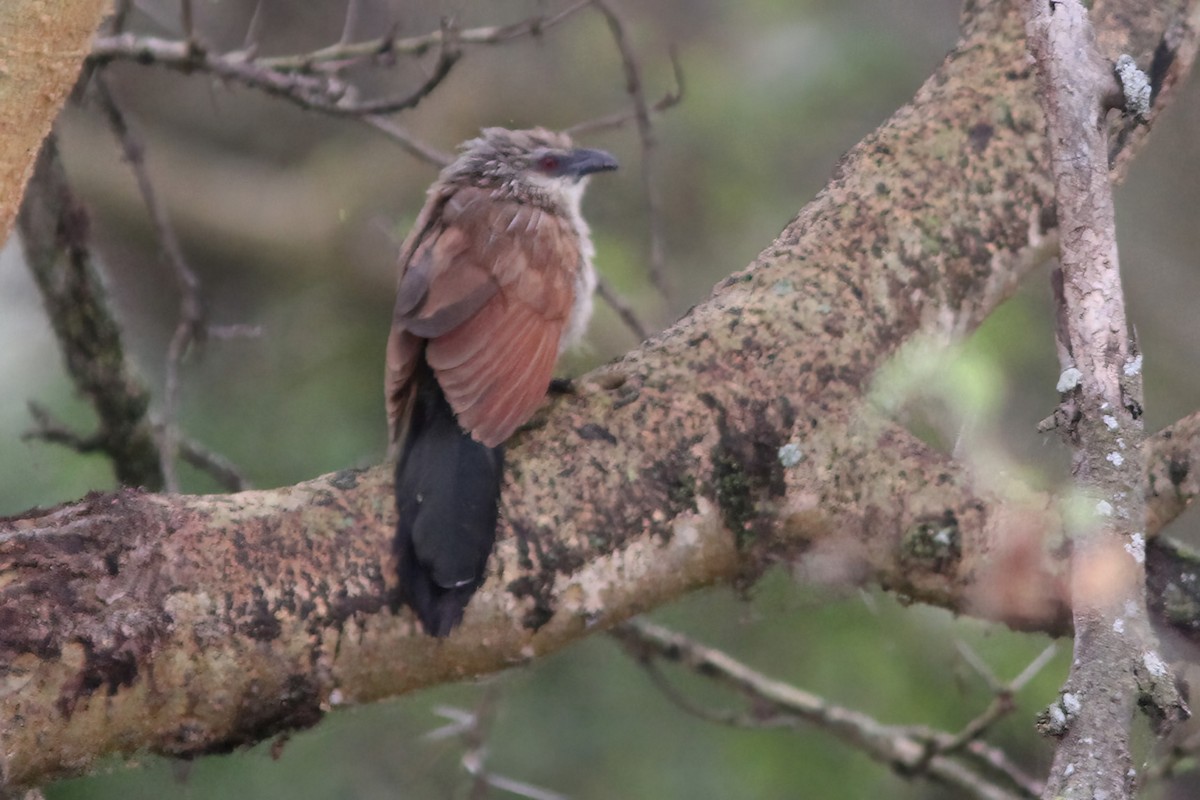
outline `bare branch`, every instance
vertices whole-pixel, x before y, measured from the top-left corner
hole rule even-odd
[[[194,18],[192,4],[192,0],[180,0],[180,24],[184,39],[189,42],[195,41]]]
[[[1056,200],[1043,177],[1045,143],[1028,73],[1019,12],[1009,3],[970,4],[960,44],[907,106],[847,154],[829,184],[748,268],[732,275],[672,328],[580,382],[581,392],[561,397],[510,445],[508,456],[523,477],[506,488],[491,573],[455,636],[436,642],[418,634],[410,616],[390,613],[396,594],[391,553],[390,470],[345,471],[284,489],[208,498],[122,492],[0,521],[0,661],[25,670],[20,690],[0,695],[0,717],[27,722],[0,728],[5,774],[14,787],[44,782],[102,754],[140,750],[198,756],[315,723],[332,703],[361,703],[469,674],[509,668],[702,586],[753,578],[770,564],[786,562],[800,575],[852,583],[875,581],[919,601],[1060,632],[1071,624],[1055,536],[1065,524],[1047,497],[1035,494],[1030,507],[982,491],[955,463],[873,412],[863,398],[878,367],[903,343],[921,335],[941,341],[974,329],[1032,267],[1029,255]],[[923,218],[944,219],[937,246],[889,265],[889,281],[878,281],[878,254],[902,247]],[[980,106],[1006,109],[991,129],[983,159],[973,130]],[[1115,25],[1145,25],[1144,16],[1130,12]],[[898,206],[883,195],[903,192],[915,202]],[[1014,163],[1023,168],[1005,177],[995,170]]]
[[[110,457],[120,484],[162,489],[163,479],[157,445],[147,414],[150,395],[125,361],[120,331],[108,305],[89,250],[88,216],[71,191],[58,154],[56,139],[52,135],[45,140],[18,218],[25,258],[40,290],[73,383],[94,407],[99,421],[97,432],[81,437],[33,409],[39,427],[30,435],[85,450],[101,450]]]
[[[635,105],[633,108],[578,123],[568,128],[566,132],[574,137],[620,127],[637,118],[638,110]],[[660,114],[676,106],[683,100],[685,91],[684,74],[675,47],[670,47],[669,55],[676,87],[664,94],[649,110],[654,114]]]
[[[180,295],[179,319],[168,347],[160,442],[162,468],[167,492],[180,491],[176,463],[178,448],[178,434],[177,423],[180,387],[179,372],[184,356],[192,346],[202,344],[206,333],[205,316],[198,278],[187,262],[165,206],[159,198],[145,163],[144,144],[131,128],[103,76],[97,73],[93,80],[95,94],[132,170],[161,247],[172,270]]]
[[[1028,796],[994,782],[991,778],[943,754],[929,755],[923,742],[912,737],[908,729],[885,725],[866,715],[831,703],[822,698],[766,676],[735,660],[723,652],[706,647],[685,636],[644,621],[623,623],[612,632],[640,660],[661,659],[681,665],[701,676],[734,689],[750,698],[770,726],[783,725],[788,718],[820,727],[850,745],[906,774],[923,774],[937,782],[955,787],[972,797],[994,800]],[[727,717],[703,714],[706,718],[752,725],[746,717]]]
[[[473,779],[468,796],[473,800],[487,798],[491,787],[531,800],[566,800],[565,796],[497,773],[487,768],[488,742],[491,727],[494,721],[500,691],[494,683],[487,688],[473,711],[442,706],[435,709],[436,713],[451,721],[447,724],[425,735],[425,739],[435,741],[456,737],[461,739],[466,749],[459,760],[464,769]]]
[[[241,492],[254,487],[236,464],[224,456],[187,437],[181,437],[178,442],[179,454],[187,463],[211,476],[223,489],[233,492]]]
[[[187,73],[201,72],[288,100],[304,108],[341,116],[394,113],[414,106],[427,96],[448,74],[461,55],[454,32],[449,29],[438,38],[441,43],[437,60],[428,78],[410,93],[360,101],[354,98],[352,88],[330,75],[317,75],[267,66],[247,54],[214,54],[196,42],[168,40],[124,34],[99,38],[94,42],[90,57],[94,64],[103,65],[116,60],[133,60]]]
[[[59,420],[44,406],[31,400],[27,406],[36,426],[22,434],[23,440],[38,440],[64,446],[81,454],[92,453],[104,449],[104,441],[102,436],[96,434],[84,435],[70,428]]]
[[[396,142],[407,152],[418,159],[438,168],[444,167],[453,161],[453,156],[415,138],[404,128],[388,118],[374,114],[362,116],[362,121],[385,134]]]
[[[652,336],[653,330],[643,322],[629,303],[627,299],[617,292],[603,276],[597,275],[597,293],[614,311],[640,342]]]
[[[643,191],[647,206],[646,214],[650,240],[649,251],[649,275],[651,282],[665,298],[669,296],[664,267],[665,256],[660,205],[657,185],[654,178],[654,157],[655,141],[652,129],[650,109],[646,99],[640,70],[636,56],[626,36],[624,22],[608,0],[591,0],[591,4],[604,15],[620,54],[626,78],[626,88],[632,99],[641,147],[641,173]]]
[[[258,43],[261,33],[264,17],[264,0],[256,0],[254,10],[248,23],[243,45],[243,51],[251,55],[257,51]]]
[[[256,62],[264,68],[281,71],[312,71],[317,65],[370,58],[386,54],[420,56],[451,43],[459,45],[500,45],[525,36],[538,36],[557,26],[590,4],[591,0],[580,0],[554,15],[533,17],[510,25],[481,27],[451,31],[445,29],[413,37],[397,38],[390,36],[352,44],[343,42],[333,46],[305,54],[262,58]]]
[[[261,23],[261,6],[257,6],[246,35],[246,49],[238,53],[215,53],[200,44],[190,32],[190,6],[184,5],[186,40],[180,41],[128,34],[97,37],[88,58],[97,67],[121,59],[151,64],[187,73],[201,72],[282,98],[309,109],[336,115],[354,116],[390,114],[415,106],[440,84],[460,57],[462,45],[496,45],[524,36],[537,36],[564,21],[588,4],[586,0],[548,17],[534,17],[511,25],[474,28],[460,31],[444,23],[441,30],[420,36],[398,39],[391,35],[365,42],[349,43],[345,40],[354,26],[354,6],[349,7],[341,42],[330,47],[299,55],[258,58],[254,52]],[[348,63],[394,56],[398,54],[418,56],[436,48],[439,55],[426,80],[410,93],[366,100],[356,98],[354,88],[337,79],[334,74]]]
[[[1160,734],[1189,713],[1161,656],[1147,613],[1145,507],[1141,491],[1143,440],[1141,358],[1129,336],[1119,272],[1104,109],[1112,78],[1110,65],[1099,55],[1087,11],[1079,0],[1028,0],[1025,13],[1029,48],[1036,64],[1046,121],[1061,238],[1062,273],[1058,333],[1062,372],[1057,389],[1063,394],[1064,436],[1075,446],[1074,470],[1080,518],[1072,525],[1071,590],[1075,632],[1073,667],[1058,701],[1043,713],[1042,730],[1061,739],[1044,796],[1133,798],[1135,784],[1130,745],[1133,712],[1140,707],[1148,712]]]
[[[361,0],[348,0],[347,4],[342,33],[338,42],[338,46],[345,46],[351,43],[353,40],[354,33],[358,26],[358,22]]]
[[[956,734],[947,738],[939,735],[932,743],[929,752],[930,757],[937,754],[948,754],[968,750],[969,745],[980,741],[983,736],[996,722],[1012,713],[1016,708],[1014,700],[1015,694],[1045,666],[1057,651],[1057,646],[1052,642],[1009,684],[1000,683],[991,670],[965,642],[957,642],[958,650],[986,681],[995,696],[987,708],[970,721]],[[1006,764],[1006,760],[988,758],[986,763],[998,762]],[[1023,782],[1013,778],[1019,784]]]

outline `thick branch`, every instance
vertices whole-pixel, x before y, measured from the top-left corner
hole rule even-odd
[[[897,427],[876,417],[861,400],[877,367],[914,336],[937,341],[972,330],[1032,267],[1053,214],[1041,115],[1033,94],[1018,9],[998,3],[970,7],[961,44],[907,106],[847,155],[832,182],[747,269],[727,279],[684,320],[620,361],[583,379],[579,393],[558,399],[512,446],[500,539],[488,582],[469,607],[461,632],[440,643],[417,634],[409,616],[388,613],[396,594],[389,545],[393,513],[388,469],[341,473],[284,489],[219,497],[164,497],[126,492],[0,524],[0,678],[17,690],[0,695],[0,719],[26,720],[0,732],[7,779],[22,786],[85,767],[94,755],[140,749],[189,754],[222,750],[316,720],[331,704],[369,700],[526,661],[707,583],[753,577],[778,560],[829,580],[876,581],[913,597],[1045,629],[1069,625],[1052,535],[1063,527],[1035,497],[1029,510],[974,490],[968,475]]]

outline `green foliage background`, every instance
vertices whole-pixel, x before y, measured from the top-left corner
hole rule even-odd
[[[149,165],[202,279],[213,323],[261,325],[258,338],[212,342],[185,367],[182,422],[188,434],[236,461],[259,487],[280,485],[383,458],[381,367],[394,278],[392,258],[435,172],[368,127],[301,111],[278,100],[147,67],[121,65],[113,70],[115,92],[148,142]],[[621,2],[653,98],[671,87],[667,45],[677,45],[688,81],[685,103],[658,120],[657,182],[663,201],[672,300],[656,297],[645,279],[647,232],[633,128],[587,138],[619,155],[624,171],[595,180],[585,206],[597,240],[599,269],[651,320],[665,326],[729,272],[746,265],[823,184],[841,154],[907,100],[955,41],[959,5],[945,0],[818,2],[675,0],[645,3]],[[49,798],[428,798],[469,795],[459,742],[422,739],[444,721],[433,712],[441,704],[471,709],[490,696],[499,705],[489,741],[491,769],[578,798],[950,797],[927,783],[902,779],[816,729],[737,731],[702,722],[672,706],[613,641],[600,635],[562,654],[478,683],[446,687],[367,708],[340,710],[273,753],[271,746],[185,765],[155,759],[49,788]],[[989,692],[955,648],[956,639],[971,643],[1002,678],[1011,678],[1047,644],[1043,637],[1019,635],[877,593],[799,586],[781,568],[743,597],[716,588],[652,615],[777,677],[888,722],[957,728],[986,706]],[[1055,402],[1056,372],[1045,275],[1039,274],[950,360],[906,363],[881,384],[880,399],[933,443],[950,448],[961,436],[977,468],[1054,486],[1065,470],[1063,448],[1033,431]],[[1194,89],[1170,111],[1119,197],[1118,221],[1131,310],[1147,359],[1147,410],[1152,429],[1194,409],[1200,399],[1200,321],[1191,298],[1200,297],[1195,171],[1200,104]],[[600,15],[585,11],[539,40],[471,51],[440,90],[399,120],[416,135],[445,150],[487,125],[562,127],[627,106],[619,60]],[[91,413],[70,388],[35,292],[12,242],[0,257],[0,515],[113,487],[108,464],[21,439],[30,399],[86,429]],[[95,241],[130,353],[156,391],[178,301],[125,164],[98,115],[87,105],[67,112],[62,128],[69,171],[92,212]],[[448,13],[465,26],[513,21],[556,5],[522,0],[423,2],[368,0],[357,35],[426,32]],[[344,3],[324,0],[310,4],[264,3],[263,52],[299,52],[328,44],[340,35]],[[1052,697],[1066,669],[1069,642],[1019,699],[1020,708],[994,735],[1035,775],[1045,772],[1049,751],[1032,731],[1032,716]],[[201,34],[218,47],[239,47],[254,4],[245,0],[196,3]],[[584,352],[572,355],[564,371],[576,374],[634,346],[634,339],[602,304]],[[134,29],[176,36],[177,9],[167,0],[147,0],[131,20]],[[689,675],[669,673],[697,701],[723,706],[740,702]],[[420,71],[401,64],[392,79],[368,78],[372,90],[417,83]],[[186,491],[215,491],[207,477],[184,470]]]

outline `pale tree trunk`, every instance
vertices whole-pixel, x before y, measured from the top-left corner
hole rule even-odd
[[[910,598],[1034,629],[1063,632],[1071,628],[1070,572],[1058,549],[1065,525],[1051,499],[1028,491],[1018,500],[976,487],[969,470],[880,414],[865,397],[877,369],[905,345],[937,348],[971,331],[1057,248],[1055,200],[1045,130],[1017,3],[967,3],[959,44],[907,105],[847,154],[830,183],[747,268],[725,280],[683,320],[618,361],[579,380],[579,393],[557,399],[511,447],[499,542],[487,582],[468,609],[462,629],[443,643],[421,635],[407,612],[398,614],[390,541],[394,515],[389,468],[342,472],[276,490],[197,498],[123,491],[0,522],[0,720],[23,720],[0,729],[3,776],[15,788],[83,771],[100,755],[141,750],[186,755],[220,751],[314,722],[333,704],[359,703],[522,663],[709,583],[752,580],[776,562],[818,580],[879,584]],[[1162,4],[1153,14],[1131,1],[1102,3],[1092,14],[1102,40],[1146,65],[1162,46],[1169,54],[1152,120],[1194,54],[1193,3]],[[1194,416],[1147,444],[1147,465],[1155,477],[1146,533],[1157,531],[1195,491],[1193,460],[1200,417]],[[1151,559],[1151,577],[1169,582],[1182,561],[1166,549]],[[1116,163],[1124,164],[1145,130],[1129,127]]]

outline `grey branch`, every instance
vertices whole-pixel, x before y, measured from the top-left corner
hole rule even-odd
[[[1032,796],[1025,787],[1011,785],[1010,774],[988,775],[991,764],[967,758],[954,758],[957,748],[929,746],[937,737],[927,732],[915,736],[912,728],[883,724],[866,714],[831,703],[823,698],[762,674],[722,652],[702,645],[687,637],[645,621],[623,623],[613,633],[641,662],[658,659],[678,664],[710,680],[735,690],[749,699],[755,711],[741,715],[719,715],[714,719],[749,727],[793,727],[801,721],[825,730],[849,745],[905,774],[924,774],[936,782],[956,788],[971,797],[989,800],[1015,800]],[[948,734],[941,734],[947,742],[955,739]]]
[[[40,290],[73,383],[94,407],[100,423],[96,432],[80,436],[34,411],[39,426],[32,435],[85,450],[100,450],[110,457],[119,483],[161,490],[164,484],[156,439],[147,414],[150,394],[125,360],[119,327],[112,315],[90,251],[87,213],[72,194],[59,156],[55,136],[45,139],[17,221],[25,257]]]
[[[409,615],[390,611],[396,600],[389,469],[346,471],[275,490],[209,497],[171,496],[125,491],[0,521],[0,661],[16,691],[0,695],[0,719],[26,719],[26,725],[0,727],[3,772],[13,789],[77,771],[104,754],[144,751],[196,756],[314,724],[332,703],[365,703],[451,679],[511,668],[706,585],[753,578],[781,561],[814,580],[880,584],[915,600],[1061,634],[1072,625],[1065,570],[1056,541],[1066,525],[1051,499],[1030,491],[1028,501],[982,490],[962,466],[879,415],[864,398],[877,371],[902,344],[917,338],[940,342],[971,331],[1006,299],[1037,262],[1029,257],[1055,203],[1018,6],[970,3],[959,44],[907,105],[847,154],[827,186],[749,267],[728,277],[680,321],[618,361],[586,376],[511,444],[507,455],[523,477],[507,486],[490,577],[473,601],[459,633],[438,643],[418,634]],[[1194,495],[1192,477],[1174,465],[1200,463],[1192,417],[1193,435],[1153,440],[1147,535]],[[1156,542],[1147,551],[1156,610],[1184,636],[1196,634],[1176,613],[1188,557]],[[896,252],[929,217],[944,223],[920,256],[889,264],[889,281],[879,281],[879,252]],[[1153,25],[1134,0],[1110,0],[1112,27]],[[1006,110],[992,122],[982,158],[975,129],[980,106]],[[789,443],[804,451],[799,461],[778,457]],[[1163,32],[1145,29],[1141,38],[1157,43]],[[887,198],[903,193],[917,201],[901,205]]]
[[[649,232],[649,275],[651,282],[664,297],[670,296],[664,269],[665,255],[661,210],[657,184],[654,178],[655,139],[653,134],[650,108],[645,96],[644,83],[636,56],[626,34],[624,21],[608,0],[591,0],[592,4],[604,15],[620,54],[626,79],[626,89],[631,98],[641,146],[641,167],[640,172],[646,204],[647,221]],[[678,80],[678,64],[675,60],[676,74]]]
[[[101,70],[93,76],[92,84],[101,108],[121,147],[126,160],[135,176],[137,185],[148,212],[159,243],[174,276],[180,296],[179,317],[168,348],[166,362],[163,411],[159,426],[160,460],[166,491],[178,493],[180,488],[176,464],[178,441],[177,421],[180,398],[180,370],[184,356],[192,347],[202,344],[205,337],[205,315],[198,277],[188,264],[165,205],[161,202],[146,165],[144,144],[129,124]],[[183,3],[185,29],[190,30],[190,4]]]
[[[117,61],[134,61],[188,73],[200,72],[286,99],[302,107],[336,115],[356,116],[389,114],[415,106],[442,82],[459,58],[464,45],[498,45],[525,36],[538,36],[558,25],[589,4],[590,0],[583,0],[549,16],[538,16],[510,25],[459,30],[446,23],[436,32],[405,38],[388,36],[352,44],[345,40],[353,21],[348,16],[341,41],[334,45],[308,53],[286,56],[260,57],[256,55],[258,12],[252,18],[244,51],[224,53],[210,51],[190,31],[183,41],[125,33],[101,36],[94,41],[89,58],[97,66]],[[410,93],[371,99],[359,99],[355,88],[338,79],[337,74],[351,63],[387,63],[398,55],[421,56],[433,50],[438,55],[427,79]]]
[[[1112,81],[1108,62],[1099,54],[1088,13],[1079,0],[1027,0],[1025,13],[1029,48],[1035,62],[1047,129],[1060,232],[1061,285],[1056,277],[1059,350],[1064,377],[1059,383],[1068,441],[1074,446],[1075,489],[1084,515],[1072,525],[1071,590],[1075,633],[1073,667],[1057,703],[1045,712],[1045,730],[1060,738],[1044,796],[1048,798],[1133,798],[1136,784],[1130,745],[1134,710],[1145,708],[1161,733],[1189,713],[1161,656],[1148,619],[1145,591],[1146,515],[1142,492],[1144,424],[1142,420],[1141,358],[1129,336],[1119,271],[1103,101]]]

